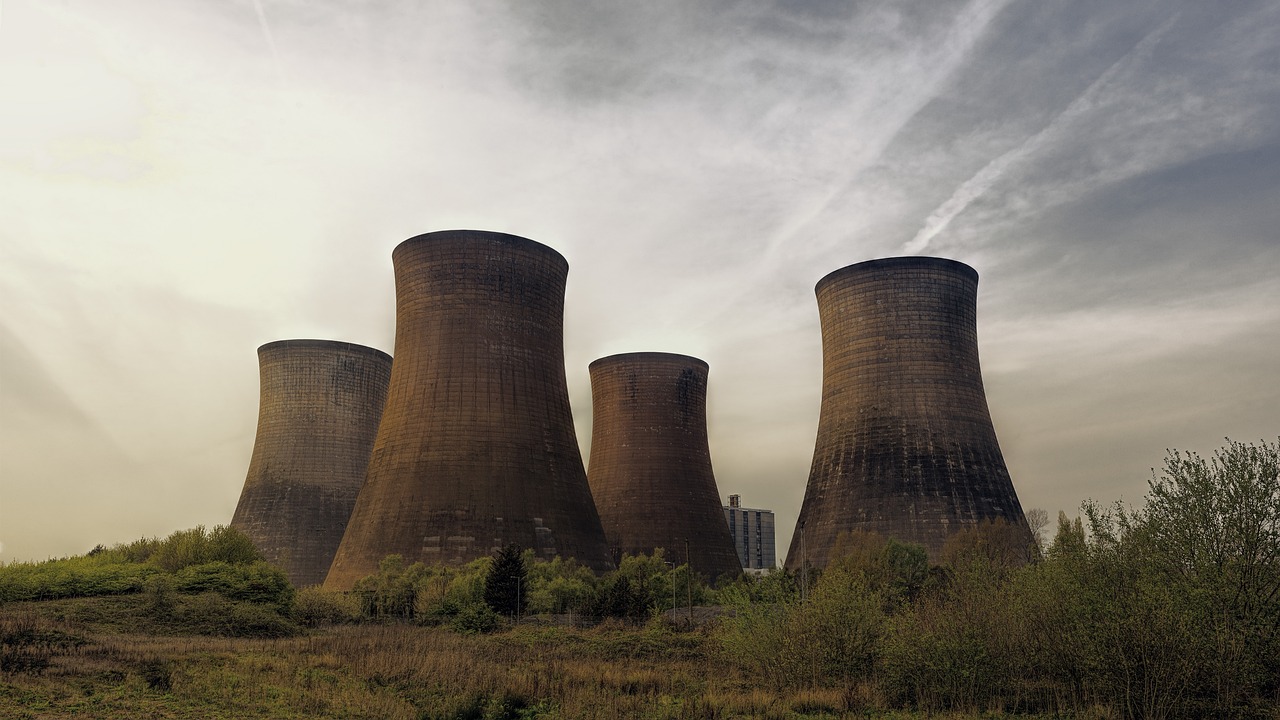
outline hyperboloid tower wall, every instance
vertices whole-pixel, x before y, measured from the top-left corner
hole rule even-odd
[[[599,518],[592,500],[572,420],[564,366],[563,307],[568,265],[560,253],[531,240],[501,233],[457,230],[424,234],[402,242],[393,253],[397,295],[395,355],[388,398],[364,485],[324,586],[348,590],[360,578],[376,571],[385,555],[399,554],[409,563],[461,565],[514,542],[542,557],[572,557],[597,571],[612,568]]]
[[[840,533],[861,530],[923,545],[936,561],[949,534],[981,521],[1000,519],[1023,526],[1027,524],[1000,451],[985,398],[976,339],[977,272],[963,263],[941,258],[901,257],[868,261],[838,269],[820,280],[816,287],[823,341],[823,390],[816,445],[804,501],[787,558],[788,569],[799,568],[806,559],[813,567],[824,568]]]
[[[392,358],[379,350],[349,343],[323,340],[286,340],[265,344],[258,349],[260,372],[260,405],[256,437],[247,476],[231,525],[248,535],[269,561],[282,567],[296,586],[322,584],[344,532],[363,480],[386,397]]]
[[[722,509],[719,492],[712,471],[706,421],[707,364],[696,358],[676,354],[644,352],[614,355],[590,363],[593,404],[592,446],[588,477],[611,551],[615,554],[650,554],[657,548],[665,548],[667,558],[683,563],[687,544],[691,569],[713,580],[724,573],[740,574],[741,567]]]

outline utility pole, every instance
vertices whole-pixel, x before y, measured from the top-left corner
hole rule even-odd
[[[690,561],[690,556],[689,541],[687,537],[685,540],[686,558],[686,566],[688,570],[688,575],[686,579],[686,583],[688,598],[688,614],[690,625],[693,621],[692,602],[692,569]]]
[[[664,561],[664,564],[668,566],[671,581],[672,597],[672,606],[673,616],[678,604],[677,595],[676,574],[675,576],[676,565],[674,561]]]
[[[802,565],[801,566],[801,603],[807,599],[808,581],[808,561],[805,543],[805,525],[803,521],[800,524]]]

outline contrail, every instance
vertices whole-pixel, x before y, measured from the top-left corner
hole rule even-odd
[[[942,50],[938,68],[927,76],[909,101],[896,108],[886,108],[893,119],[886,130],[873,139],[872,146],[863,153],[862,157],[853,158],[854,169],[840,182],[833,183],[821,196],[805,204],[769,241],[763,254],[765,258],[772,257],[805,227],[811,224],[825,212],[854,185],[862,172],[873,164],[914,116],[937,95],[937,90],[965,61],[992,21],[1013,0],[973,0],[958,15],[955,23],[939,44]]]
[[[952,196],[932,212],[925,221],[923,226],[913,239],[901,246],[905,254],[919,253],[927,248],[931,241],[974,201],[989,191],[1011,166],[1045,147],[1057,132],[1093,108],[1098,97],[1112,82],[1119,73],[1149,56],[1154,47],[1180,16],[1176,14],[1142,39],[1124,56],[1111,65],[1062,112],[1046,126],[1015,148],[994,159],[956,189]]]
[[[262,5],[261,0],[253,0],[255,11],[262,31],[272,56],[273,63],[278,82],[282,87],[284,84],[284,79],[282,67],[280,62],[277,48]]]

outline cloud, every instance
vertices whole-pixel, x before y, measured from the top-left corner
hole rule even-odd
[[[1048,125],[1013,149],[992,160],[975,175],[958,187],[951,197],[926,218],[924,225],[912,240],[902,247],[904,254],[918,254],[927,248],[931,240],[972,203],[989,192],[1011,167],[1032,157],[1055,140],[1054,136],[1061,132],[1076,120],[1094,109],[1119,75],[1132,66],[1148,59],[1155,45],[1169,30],[1177,19],[1175,15],[1138,42],[1130,52],[1108,68],[1078,97]]]
[[[104,439],[99,485],[122,497],[147,498],[113,520],[84,511],[76,538],[43,537],[23,551],[6,529],[5,552],[49,553],[229,518],[247,463],[255,416],[255,347],[273,339],[318,335],[391,349],[394,296],[389,252],[402,239],[437,228],[474,227],[515,232],[556,247],[571,263],[566,309],[567,371],[580,440],[590,440],[588,362],[613,351],[689,352],[710,362],[710,435],[721,490],[778,510],[782,545],[801,498],[817,420],[822,358],[813,283],[836,267],[915,247],[965,260],[982,273],[979,322],[993,411],[1025,504],[1072,508],[1094,475],[1139,493],[1159,434],[1201,450],[1242,417],[1261,426],[1267,393],[1240,390],[1274,354],[1275,317],[1258,309],[1275,298],[1274,186],[1280,181],[1280,53],[1274,42],[1280,6],[1261,2],[1212,7],[1170,0],[777,2],[358,2],[7,2],[0,46],[0,298],[6,329],[28,353],[14,371],[49,392],[5,396],[11,419],[46,414],[74,427],[74,407],[92,427],[46,438]],[[66,452],[36,452],[19,443],[5,459],[53,486],[91,471]],[[30,483],[22,502],[36,515],[56,500]],[[1201,419],[1168,397],[1189,387]],[[1234,414],[1214,392],[1246,409]],[[1215,366],[1214,347],[1231,348]]]

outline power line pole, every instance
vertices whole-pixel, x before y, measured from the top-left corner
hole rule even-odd
[[[801,601],[803,602],[807,599],[808,581],[808,562],[807,553],[805,545],[805,525],[802,521],[800,524],[802,561],[801,570]]]
[[[690,556],[689,541],[687,537],[685,540],[686,558],[686,567],[688,571],[686,582],[688,598],[688,614],[690,625],[693,621],[692,602],[692,568],[690,562]]]

